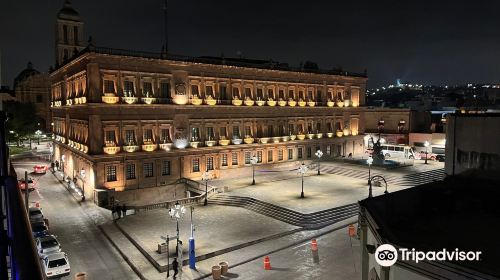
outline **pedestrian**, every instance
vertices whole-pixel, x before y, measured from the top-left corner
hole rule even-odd
[[[119,220],[121,217],[121,210],[122,210],[120,205],[117,205],[116,208],[116,210],[118,218]]]
[[[126,213],[127,209],[125,204],[123,204],[122,207],[122,214],[124,218],[126,215]]]
[[[112,219],[115,220],[116,218],[116,207],[117,206],[113,205],[111,211],[112,209]]]
[[[177,258],[174,258],[174,259],[172,263],[172,268],[174,272],[174,273],[173,277],[175,280],[178,273],[178,267],[179,263],[177,262]]]

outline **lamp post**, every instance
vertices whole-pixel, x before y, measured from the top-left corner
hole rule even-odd
[[[207,206],[208,204],[208,182],[210,179],[210,174],[207,169],[207,171],[203,172],[202,175],[202,181],[206,182],[205,183],[205,193],[204,206]]]
[[[321,150],[317,150],[315,154],[315,155],[318,159],[318,166],[317,175],[320,175],[320,160],[323,155],[323,152]]]
[[[40,145],[40,136],[42,133],[42,131],[38,130],[36,131],[35,132],[36,136],[37,134],[37,145]]]
[[[179,220],[182,219],[182,218],[186,211],[185,207],[180,205],[178,201],[177,201],[174,206],[174,207],[169,210],[169,213],[170,217],[176,220],[176,232],[177,236],[176,247],[176,255],[178,255],[179,235]]]
[[[194,226],[193,216],[194,208],[193,206],[190,206],[191,214],[191,235],[189,239],[189,265],[191,269],[195,269],[196,267],[195,247],[194,232],[195,229]]]
[[[372,192],[371,175],[371,164],[373,163],[373,159],[371,156],[367,159],[367,163],[369,167],[368,181],[369,189],[369,196],[368,196],[369,198],[372,197]]]
[[[299,166],[298,170],[301,175],[302,186],[301,191],[301,198],[304,198],[304,174],[308,171],[308,167],[303,163]]]
[[[259,159],[255,156],[253,156],[250,160],[250,162],[252,166],[252,185],[255,185],[255,165],[257,164],[258,160]]]
[[[85,188],[84,183],[85,183],[84,179],[85,181],[86,172],[84,168],[83,167],[80,171],[80,177],[82,181],[82,200],[81,200],[82,202],[85,201]]]
[[[424,143],[425,149],[426,147],[425,154],[425,164],[429,164],[427,162],[428,155],[428,151],[429,143],[430,142],[426,141]]]

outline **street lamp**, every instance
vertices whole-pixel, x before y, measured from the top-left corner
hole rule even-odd
[[[315,155],[318,159],[318,166],[317,175],[320,175],[320,160],[323,155],[323,152],[321,150],[317,150],[317,153],[316,151]]]
[[[250,160],[251,165],[252,163],[252,185],[255,185],[255,164],[257,164],[258,160],[259,159],[255,156],[253,156]]]
[[[81,200],[82,202],[85,201],[85,192],[84,181],[86,174],[86,172],[84,168],[83,167],[80,171],[80,177],[82,181],[82,200]]]
[[[371,164],[373,163],[373,159],[371,156],[367,159],[367,163],[369,167],[368,186],[369,184],[369,197],[372,197],[372,193],[371,176]]]
[[[178,255],[179,235],[179,220],[182,219],[182,218],[186,211],[185,207],[180,205],[178,201],[177,201],[174,206],[174,207],[169,210],[169,213],[170,217],[176,220],[176,231],[177,235],[176,250],[176,255]]]
[[[37,145],[40,145],[40,136],[42,133],[42,131],[38,130],[34,133],[37,135]]]
[[[428,152],[429,143],[430,142],[426,141],[424,143],[425,149],[426,147],[425,154],[425,164],[427,164]]]
[[[204,206],[207,206],[208,204],[208,182],[210,179],[210,174],[207,169],[207,171],[203,172],[202,175],[202,181],[206,182],[205,183],[205,195]]]
[[[299,166],[298,170],[301,175],[302,184],[301,197],[302,198],[304,198],[304,174],[308,171],[308,167],[303,163]]]

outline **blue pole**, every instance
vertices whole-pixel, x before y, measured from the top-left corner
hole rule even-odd
[[[196,264],[195,247],[195,241],[193,237],[190,237],[189,240],[189,265],[191,269],[196,269]]]

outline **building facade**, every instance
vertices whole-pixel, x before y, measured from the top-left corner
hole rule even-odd
[[[121,191],[146,192],[148,188],[163,186],[184,177],[198,179],[204,171],[208,171],[216,178],[241,175],[251,169],[250,158],[256,156],[258,168],[273,168],[277,166],[294,164],[298,161],[313,160],[316,150],[321,149],[327,158],[363,154],[364,113],[366,77],[360,74],[314,70],[306,71],[267,61],[208,58],[166,57],[90,47],[72,60],[51,73],[51,85],[55,146],[54,159],[63,164],[66,174],[80,181],[79,172],[85,169],[85,191],[89,196],[94,188]]]

